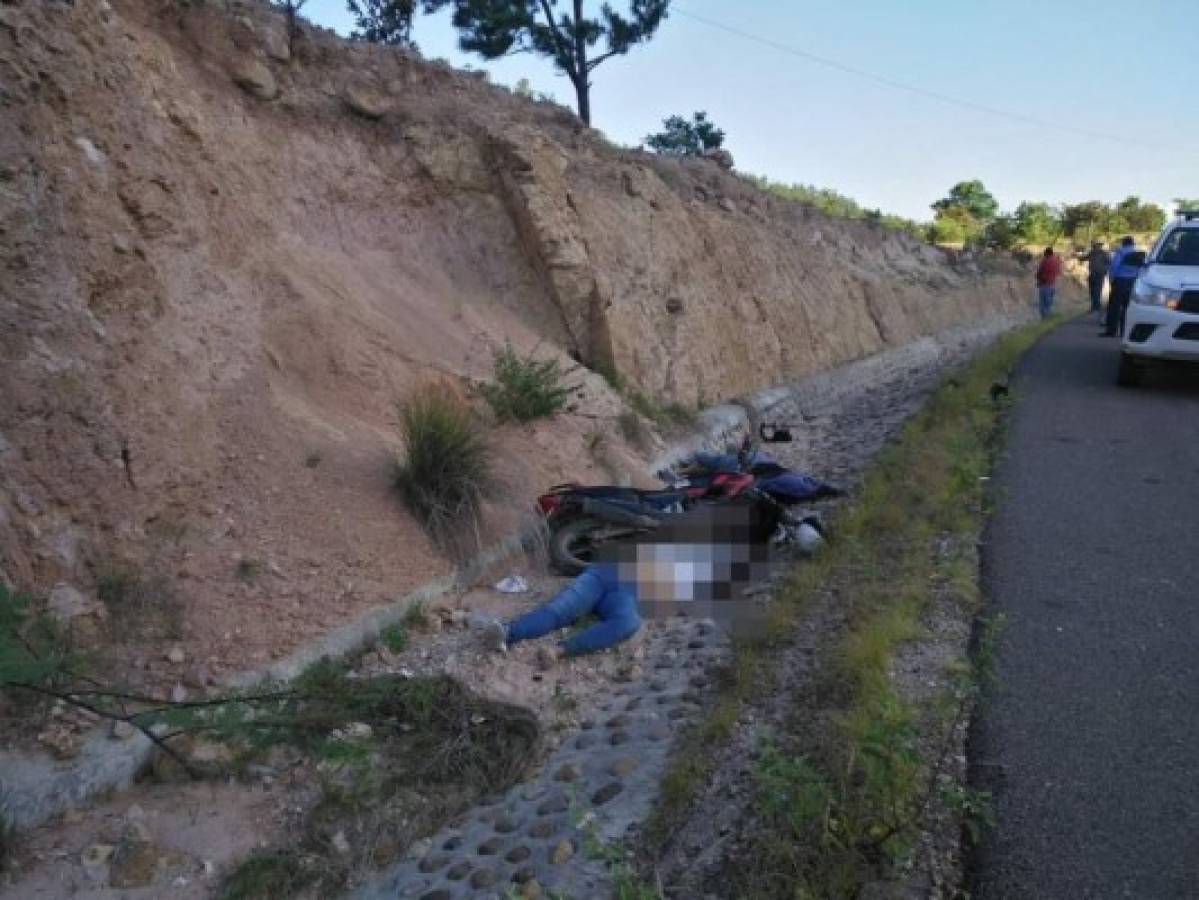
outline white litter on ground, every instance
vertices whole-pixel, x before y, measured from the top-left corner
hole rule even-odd
[[[495,589],[501,593],[512,594],[523,593],[528,592],[529,586],[525,578],[518,575],[515,575],[506,577],[494,585]]]

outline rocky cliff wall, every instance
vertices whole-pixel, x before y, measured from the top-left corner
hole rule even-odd
[[[352,44],[306,25],[290,43],[281,18],[262,3],[231,0],[6,0],[0,13],[0,570],[11,580],[43,589],[65,580],[88,592],[112,561],[160,574],[185,601],[183,630],[201,657],[249,666],[445,570],[447,565],[387,488],[396,445],[394,401],[423,377],[485,378],[499,342],[579,361],[580,396],[570,414],[533,427],[496,429],[496,441],[512,497],[525,504],[537,486],[562,477],[607,478],[633,471],[646,449],[630,446],[613,426],[623,401],[597,372],[614,373],[655,399],[707,404],[1026,304],[1028,274],[1013,263],[966,260],[863,223],[840,222],[765,194],[709,162],[666,160],[613,147],[559,106],[528,101],[481,79],[397,50]],[[263,576],[239,578],[245,560]]]

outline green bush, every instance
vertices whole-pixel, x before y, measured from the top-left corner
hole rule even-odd
[[[380,641],[391,653],[399,653],[407,649],[409,638],[407,629],[403,623],[394,623],[383,628],[380,633]]]
[[[531,354],[523,358],[507,343],[503,348],[496,351],[493,361],[494,383],[479,384],[478,389],[501,421],[511,420],[525,422],[555,414],[563,408],[574,388],[562,384],[565,374],[556,359],[538,360]]]
[[[938,212],[930,228],[930,238],[934,243],[947,244],[964,244],[977,238],[983,231],[983,224],[974,218],[964,207],[954,206]]]
[[[228,876],[219,889],[218,900],[273,900],[277,898],[294,896],[317,879],[317,874],[305,862],[300,855],[289,851],[273,850],[256,850]]]
[[[396,463],[395,483],[406,506],[436,539],[448,539],[457,526],[476,520],[482,503],[493,487],[492,450],[467,404],[447,385],[429,384],[414,391],[400,406],[400,425],[405,454]]]
[[[12,591],[0,583],[0,690],[6,685],[53,685],[71,665],[79,662],[71,653],[67,637],[55,621],[48,616],[33,609],[33,598],[28,594]]]
[[[1012,216],[1000,215],[988,224],[984,233],[984,242],[988,247],[1000,250],[1009,250],[1015,247],[1020,237],[1016,222]]]

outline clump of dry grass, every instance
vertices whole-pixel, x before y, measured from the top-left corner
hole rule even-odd
[[[429,383],[417,388],[400,403],[400,427],[404,450],[396,465],[395,483],[406,506],[437,541],[450,545],[466,525],[470,529],[477,526],[482,504],[494,489],[493,452],[481,425],[464,399],[447,384]]]
[[[97,595],[107,608],[113,633],[118,640],[177,640],[183,638],[184,602],[172,580],[164,575],[125,561],[111,560],[101,567],[97,575]]]

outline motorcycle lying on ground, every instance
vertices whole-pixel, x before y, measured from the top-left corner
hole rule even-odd
[[[737,453],[698,452],[683,460],[677,470],[661,470],[656,475],[670,486],[663,490],[647,490],[617,486],[556,485],[538,498],[537,505],[549,528],[549,555],[552,568],[563,575],[579,574],[594,560],[596,552],[604,545],[632,539],[651,533],[670,517],[684,513],[701,503],[725,503],[737,500],[759,504],[764,520],[785,537],[796,532],[805,524],[819,533],[819,523],[790,516],[789,506],[842,495],[841,489],[779,464],[747,435]],[[759,436],[766,444],[791,441],[789,430],[760,426]]]

